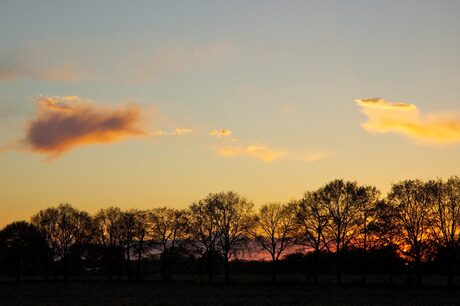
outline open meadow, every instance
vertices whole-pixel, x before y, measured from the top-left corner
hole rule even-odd
[[[282,279],[276,284],[257,280],[253,278],[247,279],[242,278],[236,280],[227,286],[218,279],[216,283],[211,285],[199,280],[186,280],[176,281],[168,284],[158,281],[128,282],[81,281],[55,282],[25,281],[20,283],[12,282],[0,282],[0,305],[60,305],[64,306],[77,305],[456,305],[460,304],[460,288],[449,289],[444,287],[429,285],[420,288],[397,283],[393,286],[385,285],[372,285],[362,286],[357,283],[349,282],[341,286],[326,283],[316,286],[304,282]]]

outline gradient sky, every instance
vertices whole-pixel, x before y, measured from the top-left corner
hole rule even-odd
[[[460,1],[242,1],[0,1],[0,224],[28,218],[40,209],[66,202],[92,213],[100,208],[113,205],[123,208],[184,207],[212,192],[234,190],[258,204],[301,197],[304,191],[314,189],[337,177],[375,185],[386,193],[393,182],[407,178],[424,179],[460,175]]]

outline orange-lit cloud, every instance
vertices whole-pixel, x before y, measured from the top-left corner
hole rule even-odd
[[[460,115],[456,115],[445,113],[436,113],[422,114],[414,104],[400,103],[390,102],[380,98],[375,98],[371,99],[358,99],[354,101],[363,108],[363,113],[368,117],[368,121],[362,125],[367,130],[372,132],[387,133],[399,133],[423,143],[433,144],[452,143],[460,142]]]
[[[368,99],[357,99],[355,100],[357,104],[363,107],[368,108],[378,109],[389,110],[414,110],[417,108],[416,105],[407,103],[403,103],[399,102],[398,103],[392,102],[387,101],[381,98],[372,98]]]
[[[230,145],[218,148],[216,151],[218,155],[226,157],[235,157],[244,156],[253,158],[261,160],[268,163],[273,162],[279,160],[294,160],[306,162],[312,162],[320,160],[328,157],[332,154],[325,152],[313,152],[303,153],[291,152],[286,150],[276,149],[271,148],[265,145],[256,145],[240,146]]]
[[[211,137],[212,136],[215,136],[219,138],[223,137],[227,137],[231,135],[232,135],[232,131],[227,129],[222,129],[220,130],[214,130],[210,132]]]
[[[115,108],[106,106],[98,105],[87,100],[83,100],[76,96],[50,97],[41,96],[35,99],[38,107],[35,117],[28,123],[26,135],[24,142],[27,148],[32,151],[45,154],[51,157],[55,157],[78,146],[90,144],[116,142],[131,137],[144,136],[148,134],[144,128],[144,122],[140,107],[135,104],[131,104]]]

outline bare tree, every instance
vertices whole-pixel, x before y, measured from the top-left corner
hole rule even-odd
[[[207,257],[208,271],[208,277],[209,283],[213,283],[214,267],[214,258],[216,254],[216,243],[218,238],[219,232],[217,216],[217,198],[211,194],[204,199],[190,205],[189,210],[187,231],[190,238],[196,243],[197,243],[199,248],[203,250],[203,255]]]
[[[136,221],[137,215],[137,210],[129,210],[122,213],[120,221],[120,230],[124,249],[127,273],[128,278],[130,281],[132,277],[131,272],[131,261],[133,254],[133,250],[134,246],[133,246],[136,235],[137,219]]]
[[[357,198],[358,204],[359,206],[358,213],[356,216],[358,229],[355,241],[355,247],[359,247],[362,251],[362,282],[366,284],[367,278],[367,261],[369,245],[373,242],[371,229],[369,226],[372,222],[375,216],[376,210],[376,204],[378,203],[380,195],[380,191],[376,187],[372,186],[364,186],[360,188],[360,193]]]
[[[303,198],[295,205],[295,221],[298,229],[299,243],[305,245],[308,249],[312,249],[314,253],[313,274],[313,278],[314,284],[318,284],[319,280],[319,255],[321,250],[328,247],[328,244],[324,235],[325,229],[329,221],[329,213],[327,208],[321,200],[318,193],[314,192],[306,192]]]
[[[327,209],[330,219],[325,229],[326,234],[333,242],[336,255],[336,270],[337,282],[339,285],[342,281],[342,267],[341,258],[343,250],[355,236],[358,228],[356,215],[359,213],[360,204],[365,193],[362,187],[359,187],[356,182],[345,182],[342,180],[334,180],[317,191],[318,198]]]
[[[114,261],[118,262],[119,270],[119,277],[121,277],[121,260],[123,256],[123,243],[121,230],[122,212],[118,207],[110,207],[108,208],[99,210],[94,217],[95,229],[96,229],[94,240],[103,247],[107,267],[108,277],[111,281],[113,274],[113,265]]]
[[[427,182],[426,186],[430,195],[431,209],[430,215],[432,228],[430,232],[433,241],[437,247],[446,250],[448,257],[448,286],[452,286],[453,282],[457,252],[460,239],[460,178],[455,176],[450,178],[445,183],[441,180],[432,180]]]
[[[406,180],[393,184],[391,191],[388,195],[388,200],[392,205],[395,212],[393,221],[397,229],[395,238],[398,239],[397,245],[398,245],[402,254],[409,258],[414,262],[417,279],[417,284],[421,286],[421,264],[428,251],[429,243],[429,235],[430,197],[428,189],[422,181],[418,180]]]
[[[251,235],[256,243],[265,251],[269,253],[272,265],[272,281],[276,281],[277,271],[277,263],[287,248],[295,244],[296,240],[295,238],[296,228],[294,216],[294,209],[293,205],[284,205],[280,203],[271,203],[262,206],[254,219],[254,226],[250,231]]]
[[[44,235],[50,247],[53,251],[54,259],[62,261],[64,266],[64,279],[67,280],[68,264],[68,258],[73,247],[80,245],[92,236],[93,225],[92,220],[88,213],[75,209],[69,204],[62,204],[57,207],[49,208],[41,211],[32,217],[32,222]]]
[[[397,254],[398,248],[398,239],[394,238],[398,236],[398,228],[394,221],[396,219],[397,213],[393,206],[385,199],[380,199],[376,204],[371,221],[368,225],[368,234],[372,234],[372,247],[378,249],[380,253],[385,255],[386,259],[385,263],[389,278],[389,283],[393,285],[393,277],[395,270],[395,265],[398,261],[399,255]]]
[[[150,226],[149,222],[150,220],[148,211],[142,210],[133,211],[135,217],[134,234],[134,239],[136,243],[135,246],[135,251],[137,254],[137,268],[136,275],[138,281],[142,278],[142,262],[143,256],[147,249],[146,246],[145,241],[150,231]]]
[[[217,218],[218,233],[218,243],[219,249],[224,260],[225,283],[229,283],[230,279],[229,268],[229,261],[232,256],[246,247],[247,243],[247,235],[252,225],[252,212],[253,204],[237,194],[230,191],[211,195],[211,197],[215,198]]]
[[[171,209],[171,208],[164,207],[162,208],[158,208],[151,210],[150,215],[152,237],[154,241],[158,241],[158,248],[161,254],[161,274],[164,281],[171,281],[173,263],[174,259],[174,254],[178,240],[184,237],[184,233],[186,229],[187,220],[186,210]]]

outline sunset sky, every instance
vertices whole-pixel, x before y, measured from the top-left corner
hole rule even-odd
[[[0,1],[0,225],[29,217],[40,209],[66,202],[92,213],[106,206],[143,209],[164,206],[183,208],[212,192],[234,190],[258,204],[300,198],[305,191],[315,189],[332,179],[339,178],[375,185],[385,193],[393,183],[406,178],[426,179],[460,174],[460,1],[135,1],[57,1]]]

